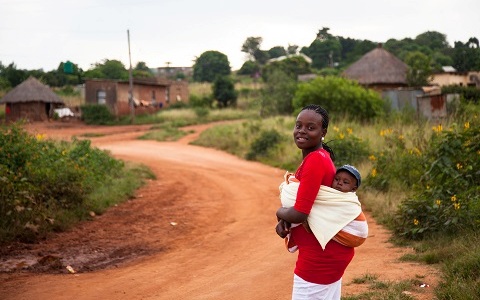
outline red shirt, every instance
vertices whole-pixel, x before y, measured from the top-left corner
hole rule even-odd
[[[320,284],[329,284],[337,281],[342,277],[344,272],[354,255],[354,248],[350,247],[346,247],[332,240],[326,246],[324,251],[312,233],[307,232],[303,226],[298,226],[292,229],[292,236],[299,249],[298,257],[295,270],[296,275],[309,282]],[[296,172],[295,176],[300,182],[296,200],[294,208],[302,213],[309,214],[321,185],[323,185],[331,187],[336,170],[328,152],[324,149],[320,149],[307,155]]]

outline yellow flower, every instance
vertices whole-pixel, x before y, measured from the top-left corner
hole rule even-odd
[[[451,196],[451,201],[454,202],[457,200],[456,195],[452,195],[454,196]]]
[[[66,150],[63,150],[61,154],[64,156],[65,154],[66,156]]]
[[[376,158],[373,154],[368,157],[370,159],[368,160],[375,161],[376,159]]]
[[[414,220],[413,222],[416,227],[419,223],[419,220],[415,219]]]
[[[469,122],[465,122],[464,127],[466,129],[468,129],[470,126]]]
[[[347,128],[347,132],[348,134],[352,134],[353,130],[351,128]]]
[[[441,205],[441,201],[442,200],[438,199],[436,201],[437,206],[440,206]]]
[[[44,139],[45,137],[45,135],[43,134],[37,134],[36,137],[37,140],[40,141]]]
[[[457,210],[460,208],[460,203],[454,203],[454,209]]]
[[[427,184],[426,189],[429,190],[430,188],[429,184],[428,186]]]
[[[432,130],[438,133],[439,131],[440,133],[443,129],[442,125],[440,123],[439,125],[432,127]]]
[[[342,133],[340,133],[339,136],[340,139],[344,139],[345,135]]]
[[[339,130],[339,128],[335,126],[334,125],[333,130],[336,132],[340,131]]]
[[[403,135],[399,135],[398,138],[400,140],[404,140],[404,136]]]
[[[376,177],[377,173],[377,171],[375,167],[373,170],[372,168],[371,175],[372,177]]]
[[[458,170],[462,169],[463,167],[461,163],[457,163],[456,166]]]

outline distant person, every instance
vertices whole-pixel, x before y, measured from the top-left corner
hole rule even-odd
[[[327,132],[329,121],[328,111],[317,105],[307,105],[301,110],[296,119],[293,134],[294,141],[298,148],[302,150],[303,161],[295,172],[295,177],[299,182],[294,207],[279,207],[276,213],[279,222],[276,227],[277,234],[284,239],[289,233],[298,247],[298,256],[294,271],[292,300],[307,299],[340,299],[342,278],[346,268],[354,257],[354,248],[345,246],[331,238],[323,248],[315,235],[303,226],[289,227],[293,223],[303,223],[308,219],[321,185],[331,187],[336,173],[332,157],[334,157],[332,150],[322,142]],[[352,219],[356,217],[361,212],[359,211]]]

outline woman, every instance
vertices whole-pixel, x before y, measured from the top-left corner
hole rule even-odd
[[[305,226],[297,226],[291,229],[289,224],[306,222],[321,185],[331,187],[336,171],[331,157],[333,153],[323,142],[324,138],[327,133],[329,119],[327,111],[318,105],[308,105],[301,110],[297,117],[293,133],[294,141],[298,148],[302,150],[303,160],[294,175],[300,182],[294,207],[280,207],[276,214],[279,221],[276,228],[277,235],[284,238],[289,232],[296,243],[299,252],[294,273],[294,279],[292,295],[292,300],[309,299],[341,299],[341,279],[346,268],[354,256],[354,248],[344,246],[334,240],[330,240],[323,249],[311,231]]]

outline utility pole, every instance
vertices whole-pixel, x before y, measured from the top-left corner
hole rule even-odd
[[[130,44],[130,39],[129,30],[127,29],[128,42],[129,60],[129,65],[130,63],[129,70],[129,101],[131,117],[131,123],[133,124],[135,116],[135,110],[133,96],[133,86],[132,67],[131,59]]]

